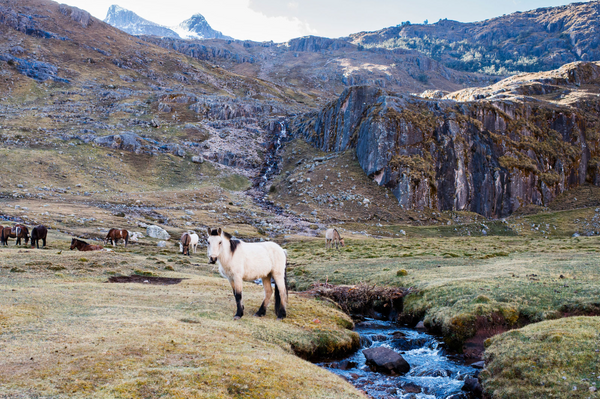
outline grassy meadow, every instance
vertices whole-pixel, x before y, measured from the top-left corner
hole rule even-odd
[[[210,398],[237,397],[269,398],[286,397],[336,398],[364,397],[342,379],[300,358],[295,354],[330,356],[337,351],[355,347],[358,341],[349,317],[324,302],[290,294],[288,316],[283,322],[276,322],[272,303],[265,318],[252,317],[262,301],[262,287],[252,284],[244,284],[246,316],[234,323],[235,304],[229,284],[206,262],[203,250],[190,258],[178,255],[176,246],[161,249],[153,245],[132,245],[126,250],[120,247],[111,252],[69,252],[67,236],[51,232],[48,249],[36,250],[13,246],[0,248],[0,353],[0,397],[134,398],[176,397],[181,398],[204,397]],[[109,276],[132,274],[184,278],[179,285],[128,284],[106,283]]]

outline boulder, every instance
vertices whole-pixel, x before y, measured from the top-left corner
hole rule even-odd
[[[419,386],[411,382],[408,382],[402,386],[402,390],[407,393],[415,393],[417,394],[422,392],[422,388]]]
[[[194,163],[200,163],[200,164],[204,162],[204,158],[200,155],[195,155],[197,156],[192,156],[191,161]]]
[[[158,247],[162,248],[166,247],[167,243],[164,241],[159,241],[157,244]]]
[[[482,387],[478,379],[470,377],[465,379],[464,384],[462,390],[468,392],[472,393],[475,397],[479,398],[481,397],[483,392]]]
[[[151,225],[147,227],[146,234],[150,237],[159,239],[164,240],[168,240],[171,238],[167,231],[162,228],[159,226],[153,225]]]
[[[410,371],[410,366],[402,356],[389,348],[383,347],[368,348],[362,351],[365,356],[367,365],[374,371],[395,375],[402,375]]]
[[[120,133],[122,134],[104,136],[98,137],[94,139],[94,143],[101,146],[138,153],[141,148],[141,145],[139,141],[141,138],[137,134],[133,133]]]

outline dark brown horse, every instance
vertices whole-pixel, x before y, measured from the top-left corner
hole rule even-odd
[[[7,226],[2,229],[1,239],[1,243],[8,246],[8,238],[16,238],[16,245],[21,245],[21,239],[25,239],[25,245],[27,245],[29,241],[29,231],[27,227],[19,224],[12,227],[12,228]]]
[[[127,246],[129,239],[129,235],[128,231],[124,229],[122,230],[120,230],[114,228],[110,229],[104,241],[107,245],[110,240],[110,242],[113,246],[117,246],[116,245],[120,239],[123,239],[125,243],[125,247]]]
[[[31,244],[32,248],[33,248],[37,247],[39,250],[39,240],[43,240],[43,247],[46,247],[47,231],[48,231],[46,227],[42,225],[37,225],[39,226],[34,227],[31,232]]]
[[[190,250],[191,236],[188,232],[184,232],[181,237],[180,241],[181,241],[182,250],[182,254],[190,256]]]
[[[95,245],[89,244],[81,240],[74,238],[72,238],[72,240],[70,248],[71,250],[76,249],[80,251],[87,251],[102,250],[103,246],[99,245]]]

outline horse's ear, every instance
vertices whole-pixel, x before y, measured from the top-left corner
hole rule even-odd
[[[222,229],[219,227],[217,231],[218,235],[221,235],[222,233]]]
[[[209,227],[207,227],[207,232],[210,237],[211,234],[211,228]]]

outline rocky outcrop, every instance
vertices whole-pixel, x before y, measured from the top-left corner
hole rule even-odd
[[[60,13],[71,18],[75,22],[79,23],[83,28],[87,28],[92,22],[92,18],[89,12],[80,9],[76,7],[72,7],[65,4],[60,4],[59,9]]]
[[[600,89],[600,66],[593,63],[576,63],[549,73],[512,78],[481,91],[474,96],[460,92],[450,94],[439,101],[410,96],[395,96],[375,87],[355,87],[347,89],[339,98],[320,111],[298,117],[292,123],[292,133],[324,151],[342,151],[353,149],[363,170],[377,183],[390,189],[405,209],[425,208],[472,211],[490,217],[504,217],[525,204],[547,205],[555,196],[568,189],[587,183],[600,184],[599,120],[600,102],[596,94]],[[538,97],[524,97],[520,93],[542,83],[558,94],[550,102],[546,93]],[[586,91],[578,90],[579,86],[587,86]]]
[[[37,81],[42,82],[51,79],[57,82],[69,83],[68,79],[61,78],[58,74],[58,68],[52,64],[35,60],[16,57],[6,53],[2,54],[0,52],[0,61],[5,61],[8,65],[13,67],[21,74],[29,77]]]
[[[168,232],[159,226],[153,225],[149,225],[151,226],[148,226],[146,231],[146,235],[152,238],[160,239],[161,240],[168,240],[171,238]]]

